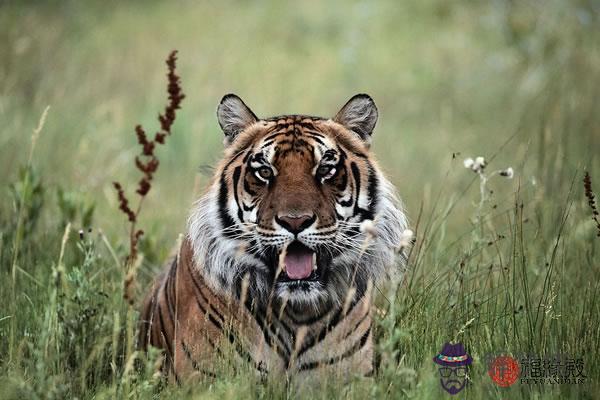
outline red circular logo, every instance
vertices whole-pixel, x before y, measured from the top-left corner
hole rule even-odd
[[[488,373],[494,382],[501,387],[508,387],[516,382],[520,373],[520,368],[517,360],[509,356],[501,356],[494,359],[491,363]]]

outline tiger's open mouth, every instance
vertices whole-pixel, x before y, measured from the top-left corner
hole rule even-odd
[[[318,266],[319,262],[319,258],[316,252],[306,246],[298,241],[294,241],[288,245],[285,251],[285,255],[281,261],[282,265],[282,270],[277,279],[277,283],[288,283],[312,281],[318,281],[321,276]]]

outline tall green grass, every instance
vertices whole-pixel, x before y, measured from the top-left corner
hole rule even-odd
[[[583,170],[590,171],[598,195],[600,187],[600,118],[596,110],[600,93],[599,8],[595,1],[451,2],[430,0],[422,2],[305,2],[293,8],[276,2],[200,4],[188,2],[144,3],[6,2],[0,8],[0,183],[4,189],[0,209],[0,398],[146,398],[150,397],[267,398],[398,397],[439,398],[442,393],[432,358],[446,341],[462,341],[474,359],[465,395],[474,398],[594,398],[600,391],[599,242],[583,190]],[[370,378],[352,377],[349,382],[330,381],[299,388],[269,378],[263,383],[242,368],[190,387],[165,386],[157,374],[158,354],[136,354],[132,341],[137,315],[122,298],[127,235],[111,186],[112,180],[134,181],[132,162],[136,145],[132,127],[139,122],[151,127],[164,100],[163,58],[173,48],[180,49],[179,67],[187,96],[168,145],[160,150],[161,167],[140,222],[146,234],[140,246],[144,257],[137,279],[139,288],[148,286],[184,226],[189,206],[207,180],[207,169],[219,158],[222,138],[214,117],[215,106],[224,92],[237,91],[260,116],[292,112],[332,115],[354,92],[370,92],[381,110],[373,150],[404,198],[417,238],[404,279],[393,296],[381,287],[377,325],[378,374]],[[484,355],[497,352],[546,354],[560,352],[584,357],[587,382],[583,385],[518,385],[499,389],[487,375]],[[489,159],[488,171],[513,166],[516,176],[511,180],[495,177],[486,182],[482,206],[479,177],[463,167],[463,159],[480,155]],[[48,103],[51,107],[34,144],[30,137]]]

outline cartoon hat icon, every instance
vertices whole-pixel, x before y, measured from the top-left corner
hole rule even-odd
[[[462,343],[451,344],[447,342],[443,346],[442,351],[435,357],[433,359],[434,362],[440,365],[452,367],[453,366],[459,366],[470,365],[473,361],[470,355],[467,354]]]

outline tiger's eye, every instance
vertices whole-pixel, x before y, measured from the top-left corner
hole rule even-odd
[[[317,175],[322,176],[326,176],[332,169],[332,167],[331,166],[323,165],[321,166],[319,166],[317,170]]]
[[[264,179],[270,179],[273,175],[273,173],[271,169],[267,167],[260,167],[262,168],[258,169],[258,174]]]

